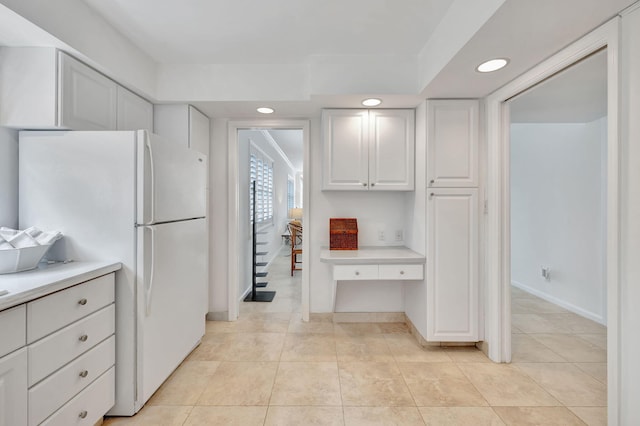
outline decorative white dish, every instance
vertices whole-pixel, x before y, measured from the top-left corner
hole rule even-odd
[[[28,270],[36,268],[52,244],[42,245],[29,247],[0,250],[0,274],[14,273]]]

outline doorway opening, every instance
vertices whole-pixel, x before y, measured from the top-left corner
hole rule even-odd
[[[304,320],[308,319],[309,306],[308,297],[308,272],[304,266],[308,250],[304,250],[306,243],[302,237],[296,241],[302,253],[295,255],[296,271],[289,271],[291,255],[291,238],[290,223],[294,222],[302,226],[308,213],[308,191],[304,184],[304,171],[308,161],[309,124],[306,120],[275,121],[229,122],[229,164],[234,166],[229,174],[229,252],[232,260],[229,264],[229,281],[228,286],[229,320],[233,321],[242,315],[265,313],[300,313]]]
[[[579,417],[597,415],[606,419],[607,346],[607,294],[605,268],[606,250],[607,100],[607,54],[605,48],[583,59],[508,101],[510,121],[509,138],[511,328],[512,362],[540,386]]]

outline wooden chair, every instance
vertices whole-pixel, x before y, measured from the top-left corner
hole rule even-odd
[[[291,276],[293,276],[295,271],[303,269],[300,267],[296,267],[297,264],[301,264],[302,262],[297,260],[297,256],[302,254],[302,227],[300,223],[291,222],[287,225],[290,233],[291,247]]]

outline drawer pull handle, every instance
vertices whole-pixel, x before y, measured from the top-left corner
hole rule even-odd
[[[85,298],[81,299],[78,302],[79,305],[83,305],[83,306],[87,304],[87,299]]]
[[[400,275],[404,275],[405,273],[402,269],[400,272]]]
[[[357,276],[360,275],[359,271],[355,271],[355,275]]]
[[[83,419],[87,417],[88,413],[86,410],[84,410],[79,413],[79,418]]]
[[[88,338],[88,335],[84,334],[79,337],[79,341],[84,342],[86,342]]]
[[[88,371],[86,370],[84,370],[79,373],[79,375],[80,377],[85,378],[88,376]]]

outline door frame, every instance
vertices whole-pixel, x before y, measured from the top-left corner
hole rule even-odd
[[[486,218],[486,249],[485,342],[489,358],[495,362],[511,362],[511,296],[510,292],[511,270],[510,222],[510,122],[508,100],[597,51],[603,48],[607,49],[607,117],[606,234],[605,253],[607,301],[607,337],[608,416],[609,424],[618,424],[619,415],[620,375],[620,302],[619,298],[620,266],[619,260],[620,228],[619,103],[619,48],[620,18],[616,17],[609,21],[487,97],[485,106],[486,110],[487,181],[486,192],[487,211]]]
[[[303,133],[303,147],[304,151],[303,164],[304,180],[308,179],[310,163],[310,120],[276,120],[255,119],[251,120],[236,120],[228,122],[228,244],[229,259],[227,275],[228,281],[227,285],[228,293],[228,321],[238,320],[240,297],[238,290],[241,253],[240,235],[239,206],[240,195],[239,180],[239,149],[238,130],[280,129],[300,129]],[[309,238],[304,238],[303,244],[302,263],[308,267],[302,268],[302,294],[301,307],[303,320],[308,322],[310,309],[309,296],[309,270],[308,265],[309,247]],[[310,201],[308,181],[303,184],[303,223],[309,224]]]

